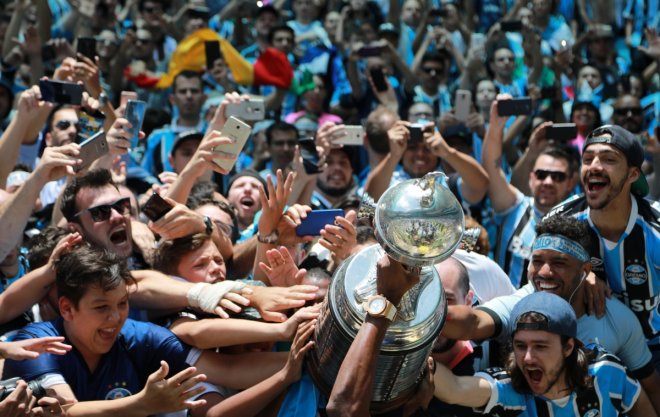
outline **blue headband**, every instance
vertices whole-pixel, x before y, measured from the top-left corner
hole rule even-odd
[[[590,261],[590,257],[586,250],[579,243],[560,235],[543,234],[543,235],[538,236],[534,242],[532,249],[534,251],[543,249],[547,249],[563,253],[573,257],[582,263]]]

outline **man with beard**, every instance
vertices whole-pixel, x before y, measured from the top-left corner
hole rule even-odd
[[[613,292],[634,312],[642,326],[647,342],[653,353],[653,359],[656,370],[660,369],[660,311],[658,307],[660,296],[660,223],[660,211],[644,198],[648,191],[648,185],[641,169],[644,158],[644,153],[640,142],[634,135],[622,127],[614,125],[605,125],[596,129],[587,137],[583,150],[581,176],[585,192],[563,203],[551,211],[549,215],[572,215],[581,220],[587,221],[591,227],[588,231],[596,244],[590,252],[594,272],[598,278],[606,280]]]
[[[435,362],[434,377],[434,396],[448,402],[475,408],[484,413],[499,415],[541,416],[545,415],[562,416],[651,416],[656,415],[647,396],[641,388],[639,382],[630,377],[618,359],[596,346],[585,348],[577,337],[577,322],[574,310],[565,300],[551,293],[537,292],[526,297],[517,303],[511,312],[510,337],[513,347],[505,369],[497,368],[478,373],[474,376],[457,376],[441,363]]]
[[[353,169],[351,163],[351,155],[349,149],[345,147],[344,148],[332,149],[326,157],[326,167],[318,176],[316,189],[313,191],[311,203],[313,209],[330,209],[337,203],[349,196],[356,193],[357,187],[353,177]]]
[[[633,134],[638,135],[643,132],[643,124],[644,120],[643,111],[639,98],[636,97],[629,94],[623,94],[614,102],[612,120],[613,124],[621,126]]]
[[[653,367],[651,353],[644,341],[642,327],[635,322],[633,313],[616,299],[605,299],[605,315],[600,318],[586,313],[586,290],[582,284],[592,267],[589,254],[592,248],[592,240],[587,222],[564,216],[554,216],[544,220],[536,226],[537,237],[532,248],[531,259],[527,271],[529,283],[510,296],[498,297],[475,308],[457,305],[448,307],[448,319],[442,331],[443,335],[449,338],[463,340],[480,340],[495,338],[503,343],[509,340],[508,330],[512,319],[511,312],[517,302],[534,292],[548,292],[558,295],[571,304],[577,318],[577,337],[586,344],[595,343],[602,345],[607,351],[615,354],[638,380],[653,403],[656,413],[660,408],[660,377]]]
[[[497,112],[497,102],[507,98],[499,95],[497,100],[492,103],[490,114],[490,125],[483,144],[482,155],[482,163],[489,177],[488,194],[495,213],[495,221],[498,225],[498,237],[495,249],[495,259],[508,275],[514,287],[518,288],[525,284],[527,266],[532,244],[536,235],[534,228],[543,216],[554,206],[568,197],[574,188],[577,181],[577,163],[564,149],[553,147],[544,149],[536,159],[529,175],[529,186],[532,196],[526,196],[519,190],[508,182],[501,168],[502,144],[503,130],[508,117],[500,117]],[[540,135],[545,135],[545,126],[533,132],[529,143],[534,143],[541,139]]]

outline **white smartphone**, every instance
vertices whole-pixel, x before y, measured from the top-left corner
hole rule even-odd
[[[345,134],[332,141],[336,144],[355,146],[362,146],[363,144],[364,130],[362,126],[358,125],[346,125],[343,131],[338,132],[341,136],[341,132],[345,132]]]
[[[79,12],[84,16],[88,17],[92,17],[95,15],[96,9],[96,4],[95,0],[80,0],[79,5]]]
[[[265,119],[265,109],[264,100],[259,98],[250,98],[250,100],[244,100],[238,103],[229,103],[226,109],[226,116],[235,116],[243,120],[256,121]]]
[[[79,171],[88,167],[97,159],[105,155],[109,152],[108,144],[106,138],[105,131],[100,130],[80,144],[80,152],[78,158],[82,160],[82,164],[76,167],[75,170]]]
[[[472,102],[471,91],[467,90],[460,90],[460,89],[456,91],[455,107],[454,105],[455,115],[456,119],[462,122],[466,122],[469,115]]]
[[[251,132],[251,127],[247,124],[233,116],[230,116],[223,128],[221,134],[222,136],[231,138],[233,141],[231,144],[223,145],[216,147],[213,151],[221,151],[233,155],[237,157],[242,150]],[[231,159],[219,159],[214,159],[214,161],[217,165],[227,171],[231,170],[236,162],[236,158]]]

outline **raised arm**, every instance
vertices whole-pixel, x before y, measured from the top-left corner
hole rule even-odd
[[[496,212],[502,212],[508,209],[514,205],[516,201],[516,191],[514,187],[508,183],[501,168],[502,149],[503,129],[508,117],[499,117],[497,110],[497,102],[506,99],[510,99],[509,95],[498,95],[497,99],[491,104],[490,115],[490,124],[485,136],[482,151],[482,163],[490,180],[488,188],[488,194],[491,200],[493,208]]]
[[[390,147],[390,151],[380,163],[372,169],[366,181],[365,190],[376,202],[390,185],[392,175],[401,160],[406,149],[410,134],[408,129],[409,123],[404,121],[397,121],[388,131],[388,138]]]
[[[489,382],[482,378],[471,376],[456,376],[446,366],[439,362],[435,362],[436,367],[434,374],[434,383],[435,387],[434,396],[444,402],[469,407],[477,408],[484,407],[488,402],[491,396],[491,386]]]
[[[448,306],[448,316],[446,321],[442,330],[442,335],[450,339],[461,340],[484,340],[495,336],[496,326],[495,322],[489,314],[481,310],[472,308],[471,306],[458,305]]]

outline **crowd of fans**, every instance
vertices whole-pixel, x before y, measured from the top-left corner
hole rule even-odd
[[[9,395],[0,387],[0,415],[94,415],[299,416],[360,414],[368,397],[357,356],[347,356],[332,394],[313,391],[304,365],[322,303],[336,267],[360,249],[375,242],[373,226],[356,218],[363,195],[378,199],[392,185],[438,171],[465,211],[467,227],[479,227],[481,233],[474,252],[460,250],[438,265],[451,317],[431,351],[435,362],[462,376],[505,364],[508,337],[523,328],[511,314],[514,304],[532,292],[554,292],[574,308],[577,330],[560,335],[600,345],[628,372],[626,390],[604,415],[660,413],[660,46],[659,0],[481,0],[477,1],[365,0],[7,0],[0,7],[0,357],[5,358],[3,378],[22,377]],[[467,416],[474,409],[447,404],[456,396],[441,390],[430,376],[397,415]],[[263,103],[265,117],[247,121],[252,131],[239,155],[225,152],[234,140],[222,134],[233,108],[245,103]],[[296,229],[312,210],[341,209],[345,211],[315,236],[297,236]],[[84,87],[80,104],[48,99],[43,88],[51,80]],[[103,129],[108,151],[88,165],[80,144]],[[476,380],[472,402],[459,403],[495,412],[489,390]],[[142,127],[135,136],[126,111],[130,99],[146,103]],[[394,281],[405,269],[380,262],[377,279]],[[142,210],[156,193],[169,210],[154,217]],[[204,62],[204,44],[217,39],[222,50],[214,62]],[[558,378],[538,363],[548,387],[540,395],[555,391]],[[512,116],[502,116],[500,108],[512,103],[528,106]],[[361,145],[339,145],[359,125]],[[81,39],[95,39],[92,56],[82,54]],[[46,391],[38,399],[24,381],[37,381]],[[399,300],[410,281],[387,293]],[[309,153],[319,155],[310,170]]]

